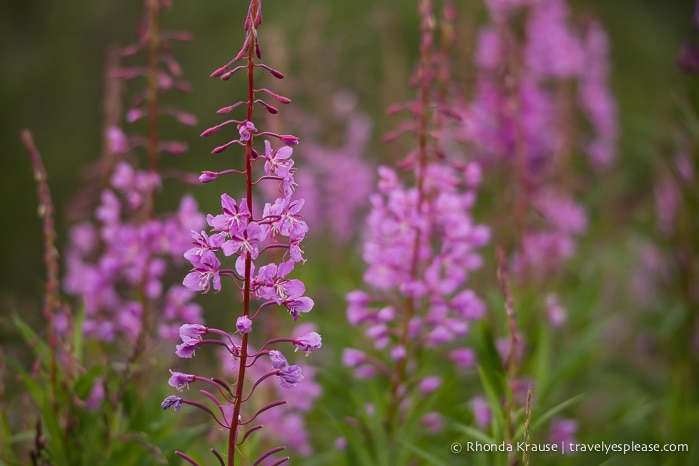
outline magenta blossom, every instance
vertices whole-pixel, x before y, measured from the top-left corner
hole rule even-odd
[[[293,338],[293,344],[299,349],[307,354],[318,349],[322,346],[322,337],[316,332],[311,332],[301,337]]]

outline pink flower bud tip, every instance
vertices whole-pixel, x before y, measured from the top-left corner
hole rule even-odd
[[[207,183],[214,180],[218,177],[218,174],[214,172],[208,171],[203,171],[199,177],[199,182],[202,183]]]
[[[291,103],[291,99],[288,98],[284,96],[278,95],[273,96],[281,103],[283,104],[287,104]]]
[[[201,137],[206,137],[218,131],[221,128],[217,125],[207,129],[200,134]]]
[[[280,135],[279,137],[280,139],[285,145],[290,146],[297,145],[299,142],[299,138],[296,137],[292,135]]]
[[[222,152],[228,148],[229,144],[225,144],[220,146],[219,146],[212,150],[213,155],[214,154],[217,154]]]
[[[224,107],[218,110],[217,111],[216,113],[220,115],[228,113],[234,109],[234,106],[232,105],[230,106]]]
[[[224,73],[225,73],[228,67],[227,65],[219,68],[212,73],[211,72],[210,77],[215,78],[220,76]]]

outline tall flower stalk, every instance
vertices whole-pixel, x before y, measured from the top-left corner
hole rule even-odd
[[[156,212],[156,202],[163,176],[160,160],[165,153],[180,153],[188,148],[184,142],[163,140],[158,129],[161,118],[175,117],[183,125],[193,126],[197,121],[193,115],[162,103],[162,96],[174,90],[186,92],[191,86],[182,76],[182,69],[172,53],[173,43],[190,41],[190,34],[184,31],[160,30],[159,18],[164,8],[172,6],[170,0],[144,0],[145,11],[134,43],[118,49],[112,48],[108,56],[103,157],[98,165],[99,201],[92,218],[75,225],[70,232],[70,243],[66,256],[67,273],[63,283],[65,291],[79,299],[84,310],[83,333],[92,341],[99,341],[104,371],[92,381],[92,390],[85,402],[88,407],[99,411],[103,398],[111,406],[121,406],[131,390],[148,378],[147,368],[152,366],[152,359],[146,364],[144,356],[149,354],[159,339],[176,340],[181,319],[202,323],[202,307],[190,300],[196,295],[178,283],[169,283],[168,268],[184,264],[182,256],[190,244],[186,230],[204,226],[204,219],[191,195],[184,196],[177,212]],[[125,116],[121,114],[121,89],[128,83],[134,83],[145,80],[145,86],[131,93]],[[122,119],[134,126],[145,118],[144,133],[129,134],[123,130]],[[66,315],[56,325],[64,332],[73,325]],[[106,429],[114,429],[114,423],[105,422]],[[111,343],[116,351],[107,353]]]
[[[250,406],[254,392],[267,379],[276,377],[282,387],[293,388],[303,380],[300,366],[289,364],[284,355],[272,346],[289,343],[307,353],[319,349],[322,343],[320,335],[314,331],[297,338],[271,338],[255,350],[252,345],[251,334],[253,326],[275,307],[285,309],[294,320],[312,309],[314,301],[305,295],[305,285],[300,280],[288,278],[297,263],[305,262],[300,244],[309,229],[300,214],[305,200],[293,198],[296,185],[292,146],[298,145],[298,137],[258,130],[253,121],[260,107],[275,115],[279,110],[267,101],[270,97],[282,104],[291,103],[289,99],[259,85],[259,70],[263,71],[278,79],[284,78],[282,73],[259,61],[262,56],[258,33],[262,21],[261,0],[251,0],[244,24],[245,37],[242,48],[230,62],[214,71],[210,76],[226,81],[239,72],[246,74],[247,94],[245,99],[219,109],[217,113],[222,115],[237,111],[244,115],[242,119],[230,119],[204,130],[202,136],[207,137],[236,125],[237,133],[234,138],[216,147],[211,153],[219,154],[236,145],[244,147],[244,169],[234,168],[217,172],[203,171],[200,182],[210,182],[225,175],[236,174],[245,176],[245,196],[238,200],[225,193],[221,195],[222,213],[206,216],[210,231],[192,231],[193,247],[185,255],[193,267],[182,283],[189,289],[206,293],[213,287],[216,292],[222,288],[222,278],[228,279],[240,291],[242,304],[237,314],[234,333],[187,323],[180,328],[181,344],[177,346],[176,355],[191,359],[196,348],[205,345],[222,346],[227,351],[237,376],[232,384],[220,379],[173,372],[169,384],[180,390],[191,383],[200,382],[214,388],[213,393],[204,389],[200,392],[217,408],[213,410],[200,402],[170,395],[162,403],[163,410],[173,406],[177,412],[183,403],[206,411],[218,426],[227,431],[227,454],[211,449],[221,465],[233,466],[237,461],[237,451],[250,435],[262,428],[262,424],[253,424],[265,411],[287,403],[283,400],[267,403],[258,408]],[[279,197],[260,208],[254,200],[254,187],[262,183],[273,183]],[[285,449],[284,445],[263,452],[253,464],[257,464]],[[221,260],[236,257],[233,268],[223,269]],[[185,453],[177,453],[192,464],[199,464]],[[290,459],[286,455],[272,463],[278,465]],[[257,176],[253,169],[261,164],[263,173]],[[264,137],[264,149],[255,146]],[[282,144],[275,149],[270,139]],[[259,368],[267,366],[261,375],[256,375]],[[264,265],[258,265],[263,258],[270,260]]]
[[[499,238],[498,242],[512,245],[517,251],[515,270],[520,280],[533,279],[547,284],[561,269],[563,263],[574,255],[577,239],[587,230],[587,214],[570,191],[581,183],[573,174],[572,164],[576,151],[585,153],[595,168],[602,168],[613,160],[618,130],[615,104],[608,87],[608,43],[603,28],[592,20],[584,27],[574,27],[566,0],[486,1],[491,21],[479,31],[474,60],[477,67],[475,91],[468,104],[461,109],[462,124],[454,135],[458,139],[468,143],[487,169],[492,172],[500,162],[508,178],[505,182],[511,192],[511,210],[517,226],[514,237]],[[586,119],[590,130],[583,130],[576,123],[581,115]],[[507,234],[511,231],[504,223],[497,231]],[[529,215],[533,209],[538,215]]]
[[[38,211],[43,223],[44,253],[44,262],[46,266],[46,283],[43,313],[47,325],[46,330],[50,355],[49,374],[49,382],[53,414],[58,415],[58,398],[59,382],[57,372],[57,364],[58,342],[54,320],[60,305],[58,268],[58,252],[56,248],[57,236],[54,221],[54,208],[46,173],[41,156],[36,146],[31,132],[26,129],[21,132],[21,140],[29,156],[34,172],[34,176],[37,187],[37,194],[39,202],[39,207]]]
[[[346,350],[343,357],[345,364],[354,368],[358,377],[385,377],[389,384],[384,424],[392,437],[413,416],[421,404],[412,404],[416,397],[425,397],[439,388],[442,378],[418,363],[430,354],[451,349],[448,356],[458,365],[472,363],[472,354],[469,348],[455,348],[468,331],[469,321],[480,318],[485,310],[484,304],[467,285],[468,273],[481,265],[481,259],[476,250],[489,242],[489,228],[475,223],[470,213],[476,194],[478,166],[446,152],[439,139],[444,118],[453,115],[446,103],[450,85],[444,82],[447,56],[444,51],[451,37],[447,30],[454,16],[453,4],[445,2],[443,21],[435,20],[432,0],[420,0],[419,7],[421,22],[420,60],[411,82],[418,88],[415,100],[395,107],[410,112],[412,119],[387,136],[389,140],[404,134],[414,135],[417,145],[395,168],[379,167],[378,192],[372,195],[368,226],[364,244],[364,259],[368,266],[363,279],[372,291],[353,291],[347,295],[349,324],[367,326],[366,335],[373,341],[374,351]],[[428,413],[421,419],[428,431],[440,430],[440,413]],[[436,24],[443,26],[442,44],[435,43]],[[409,173],[404,182],[399,170]]]

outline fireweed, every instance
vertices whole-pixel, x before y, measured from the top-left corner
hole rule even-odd
[[[196,295],[178,283],[167,287],[165,280],[168,263],[183,264],[182,255],[191,245],[186,229],[198,229],[204,226],[204,218],[192,196],[184,196],[176,213],[155,214],[155,195],[161,185],[159,166],[160,153],[178,154],[188,149],[184,142],[160,140],[158,128],[160,115],[168,115],[184,125],[196,125],[195,116],[159,103],[160,94],[171,90],[188,91],[191,86],[182,77],[182,69],[172,54],[172,42],[189,42],[190,34],[182,31],[160,31],[158,19],[162,9],[170,6],[170,1],[147,0],[145,4],[146,13],[139,29],[137,42],[120,50],[121,60],[144,55],[148,66],[122,66],[116,60],[107,71],[117,87],[130,80],[145,78],[147,87],[133,96],[125,118],[129,124],[146,119],[146,135],[127,135],[119,126],[118,102],[108,103],[105,130],[105,155],[99,168],[104,186],[94,216],[95,220],[82,222],[71,229],[69,248],[66,255],[67,275],[63,286],[67,293],[80,298],[85,308],[84,333],[105,342],[122,339],[133,345],[134,357],[143,350],[152,327],[160,338],[176,339],[181,320],[202,323],[201,307],[189,301]],[[138,168],[136,150],[143,147],[147,157],[147,169]],[[60,325],[67,328],[68,322],[64,318]],[[111,100],[120,99],[119,92]],[[155,319],[156,309],[162,310]]]
[[[169,319],[200,319],[200,307],[188,302],[195,294],[179,284],[165,290],[165,271],[170,261],[183,263],[182,254],[189,246],[189,238],[181,230],[203,226],[204,218],[191,198],[184,198],[178,213],[155,215],[155,197],[161,182],[158,165],[161,152],[179,152],[187,148],[183,143],[162,141],[158,134],[159,117],[164,113],[175,116],[181,123],[194,124],[196,120],[189,114],[158,105],[160,91],[172,89],[188,90],[189,85],[181,79],[180,67],[171,55],[171,41],[189,41],[189,34],[181,32],[161,32],[157,24],[160,11],[169,1],[149,0],[136,45],[108,52],[103,157],[93,166],[78,208],[83,219],[94,206],[88,202],[96,197],[101,199],[92,219],[73,228],[66,256],[67,275],[61,284],[66,291],[80,300],[81,312],[60,304],[58,276],[58,255],[54,247],[53,210],[41,162],[28,132],[23,134],[23,140],[31,156],[39,185],[40,213],[43,218],[48,274],[45,317],[48,345],[17,317],[16,322],[19,331],[35,351],[36,359],[31,374],[17,368],[32,406],[23,406],[26,419],[33,418],[32,412],[38,409],[31,464],[121,464],[125,457],[137,463],[143,458],[166,461],[157,446],[158,441],[167,442],[168,430],[143,422],[148,408],[140,403],[147,394],[147,368],[152,367],[155,344],[161,338],[178,334],[178,325],[172,328]],[[146,123],[145,136],[127,136],[121,129],[121,89],[125,81],[134,78],[145,78],[147,89],[133,97],[127,120],[133,122],[144,116]],[[132,55],[147,57],[147,66],[125,68],[118,61]],[[138,146],[145,146],[148,170],[138,170]]]
[[[546,281],[560,270],[562,263],[574,255],[577,238],[587,230],[587,217],[583,208],[567,191],[578,182],[569,171],[574,150],[582,148],[596,168],[608,165],[613,159],[618,131],[614,103],[607,85],[608,63],[607,38],[601,26],[592,20],[583,28],[575,28],[569,24],[569,11],[564,0],[486,1],[491,20],[479,33],[474,60],[477,70],[475,95],[461,109],[462,123],[454,135],[456,139],[467,142],[489,170],[499,161],[512,169],[515,183],[507,183],[516,188],[514,211],[518,252],[515,267],[520,276],[528,275]],[[533,208],[545,222],[529,222],[526,213]],[[517,23],[524,17],[524,38],[516,37]],[[591,132],[581,131],[577,120],[584,115]]]
[[[245,175],[245,196],[237,200],[225,193],[221,195],[222,213],[206,216],[210,231],[192,231],[193,247],[184,254],[193,267],[182,283],[190,290],[205,293],[211,290],[220,291],[223,279],[229,279],[242,293],[242,308],[236,320],[234,332],[188,323],[181,326],[179,331],[182,342],[176,349],[176,355],[190,359],[198,348],[205,345],[221,346],[234,369],[236,380],[230,384],[219,378],[209,378],[172,371],[169,384],[179,390],[198,382],[208,387],[199,391],[215,408],[210,408],[201,402],[173,395],[162,401],[162,409],[172,407],[178,412],[182,404],[198,407],[210,415],[216,424],[228,433],[226,461],[216,449],[211,450],[221,464],[231,466],[236,463],[236,452],[249,436],[262,428],[259,417],[270,409],[286,404],[284,400],[268,402],[259,408],[251,407],[251,399],[267,379],[273,378],[285,389],[296,387],[304,378],[300,366],[289,364],[283,352],[272,348],[281,343],[289,343],[308,354],[322,346],[320,334],[312,331],[302,336],[270,339],[263,343],[258,350],[253,349],[250,338],[253,327],[257,327],[259,333],[274,316],[262,317],[278,308],[285,309],[294,321],[303,313],[310,312],[315,302],[305,295],[305,285],[298,279],[288,278],[296,265],[304,261],[301,242],[309,229],[300,214],[305,200],[294,198],[295,172],[292,149],[299,141],[295,136],[258,130],[253,121],[254,110],[260,107],[275,115],[279,110],[265,99],[271,98],[282,104],[288,104],[291,100],[266,88],[257,87],[256,70],[262,70],[279,79],[283,78],[282,73],[259,61],[261,54],[258,33],[262,18],[260,0],[251,0],[244,25],[245,36],[242,48],[230,62],[214,71],[210,76],[226,81],[239,71],[247,73],[247,98],[219,109],[218,114],[225,115],[240,107],[245,110],[245,119],[230,119],[205,130],[201,136],[206,137],[235,125],[238,136],[213,149],[212,153],[219,154],[236,145],[244,147],[244,170],[233,168],[219,172],[203,171],[200,177],[200,182],[209,182],[228,174]],[[268,183],[276,186],[278,198],[259,207],[253,200],[253,187],[261,183]],[[273,456],[286,448],[279,446],[262,453],[253,464],[269,461],[279,465],[289,460],[287,456],[274,461]],[[263,173],[257,179],[253,171],[253,164],[263,166]],[[235,256],[233,268],[224,268],[222,261]],[[196,465],[196,460],[178,451],[179,456]],[[263,147],[254,147],[257,138],[265,138]],[[282,142],[281,147],[274,147],[272,142]],[[263,257],[270,261],[261,266]]]
[[[475,94],[460,110],[462,121],[453,137],[469,144],[484,166],[484,179],[491,178],[498,166],[504,167],[508,186],[513,187],[512,216],[515,220],[515,238],[500,237],[496,241],[510,244],[515,253],[512,262],[516,283],[521,286],[531,280],[541,289],[550,289],[563,267],[563,263],[574,256],[577,238],[587,231],[587,213],[568,190],[579,183],[579,176],[572,173],[572,155],[577,151],[585,152],[594,168],[602,168],[612,162],[618,132],[614,102],[607,86],[608,62],[607,38],[600,25],[590,20],[582,29],[570,25],[568,6],[564,0],[532,1],[528,0],[492,1],[486,2],[491,22],[479,32],[474,60],[477,70]],[[534,382],[518,373],[527,343],[523,336],[512,332],[510,336],[499,340],[496,346],[507,368],[512,399],[506,407],[506,423],[515,404],[522,407]],[[548,292],[542,305],[551,327],[558,328],[566,321],[566,312],[556,293]],[[551,424],[550,438],[558,438],[572,433],[575,421],[558,420]],[[590,131],[581,130],[581,115],[585,119]],[[479,404],[477,416],[483,425],[483,407]],[[501,267],[506,269],[508,260],[502,259]],[[523,30],[523,38],[516,35],[518,30]],[[537,214],[532,222],[531,210]]]
[[[420,0],[419,7],[421,22],[420,60],[412,81],[419,88],[415,100],[399,107],[411,112],[413,120],[401,126],[389,139],[403,133],[414,133],[419,143],[396,168],[413,174],[413,182],[403,182],[396,169],[383,166],[379,168],[378,192],[371,196],[371,210],[363,246],[363,257],[368,266],[363,279],[372,291],[353,291],[347,295],[349,324],[364,326],[374,348],[369,351],[346,349],[343,355],[344,365],[354,368],[357,378],[386,378],[389,384],[384,424],[391,434],[425,403],[412,404],[415,397],[426,397],[441,387],[441,378],[419,363],[426,352],[433,355],[451,350],[449,357],[457,367],[470,367],[475,360],[471,348],[454,348],[468,332],[469,323],[484,316],[485,305],[467,285],[469,272],[479,267],[482,261],[476,250],[489,242],[490,232],[487,227],[475,224],[470,212],[476,198],[479,166],[442,152],[439,136],[440,122],[451,113],[441,97],[447,87],[437,70],[443,69],[445,57],[435,46],[433,6],[431,0]],[[442,416],[435,412],[423,415],[421,421],[428,432],[441,430]],[[444,25],[453,20],[453,4],[446,2]]]

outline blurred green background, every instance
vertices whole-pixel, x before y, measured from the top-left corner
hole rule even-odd
[[[43,0],[5,0],[0,3],[0,215],[2,226],[0,230],[0,341],[5,352],[25,351],[7,316],[16,311],[38,329],[44,286],[43,242],[32,171],[19,141],[20,128],[31,128],[44,159],[56,207],[59,248],[66,244],[71,204],[83,180],[83,169],[100,155],[105,54],[109,46],[133,43],[144,2],[80,1],[68,4]],[[685,41],[699,38],[694,20],[693,0],[570,0],[577,19],[592,15],[602,22],[610,37],[612,61],[612,89],[617,98],[622,132],[616,162],[594,185],[595,193],[584,193],[596,229],[583,241],[595,255],[576,258],[576,264],[595,263],[580,274],[581,280],[601,270],[614,278],[605,284],[616,294],[597,309],[583,309],[594,317],[613,313],[634,332],[642,318],[621,294],[631,288],[623,267],[634,263],[632,242],[651,235],[654,230],[653,169],[668,155],[658,143],[670,133],[673,111],[688,81],[676,65],[679,49]],[[335,91],[346,88],[358,95],[360,111],[374,118],[374,140],[369,152],[373,164],[391,160],[397,148],[380,143],[380,135],[393,128],[395,120],[383,118],[386,106],[413,95],[406,83],[416,58],[419,38],[416,0],[266,0],[262,45],[266,61],[288,77],[274,86],[294,100],[294,108],[322,115]],[[197,137],[203,129],[221,120],[214,111],[239,99],[241,89],[236,82],[222,83],[207,77],[239,50],[246,0],[173,0],[173,10],[162,15],[161,28],[190,30],[194,37],[193,44],[178,44],[174,51],[194,89],[187,95],[163,95],[162,100],[198,116],[200,124],[190,129],[163,124],[163,139],[181,138],[190,144],[190,151],[163,164],[194,172],[227,167],[226,158],[209,155],[213,143]],[[331,294],[324,297],[314,291],[317,302],[336,302],[359,281],[360,251],[313,255],[313,244],[307,244],[309,266],[299,273],[310,275],[309,288]],[[628,399],[633,408],[646,400],[643,389],[640,395],[626,392],[640,379],[628,374],[639,368],[649,372],[657,368],[637,354],[606,354],[615,364],[603,371],[591,370],[583,387]],[[168,180],[159,207],[172,210],[185,190],[194,193],[204,213],[218,209],[220,191],[229,188],[220,183],[191,188]],[[482,1],[456,0],[462,14],[458,33],[463,42],[464,69],[473,44],[472,37],[485,17]],[[343,307],[311,316],[320,324],[330,352],[320,357],[332,361],[350,337],[342,325],[331,325],[344,311]],[[585,406],[587,416],[602,423],[621,420],[626,413],[608,413],[605,406]],[[601,345],[587,341],[590,358],[632,347],[610,344],[620,336],[616,334]],[[571,286],[567,297],[581,297],[569,307],[573,312],[591,304],[584,286]],[[229,301],[215,296],[203,296],[208,320]],[[629,440],[640,439],[638,432],[656,427],[644,424],[642,412]],[[126,98],[139,91],[143,82],[136,79],[127,86]],[[298,126],[299,121],[287,122],[283,108],[277,124]],[[351,263],[332,264],[334,257],[352,258]],[[662,333],[652,324],[646,324],[642,331]],[[470,71],[455,70],[463,79]],[[572,335],[583,326],[568,329]]]
[[[110,44],[127,44],[134,40],[143,1],[79,1],[68,4],[46,0],[0,1],[0,217],[2,224],[0,231],[0,312],[20,310],[27,318],[32,311],[39,315],[44,283],[41,224],[36,214],[37,201],[30,166],[17,137],[21,128],[31,128],[43,156],[56,206],[59,245],[66,242],[68,207],[81,183],[81,167],[95,160],[100,152],[105,51]],[[285,71],[288,77],[283,87],[300,108],[316,111],[339,88],[349,89],[359,96],[360,110],[374,116],[377,135],[391,127],[381,118],[384,106],[411,94],[404,84],[415,59],[418,41],[415,0],[284,0],[271,0],[265,10],[265,27],[276,44],[268,44],[270,64]],[[650,175],[653,160],[661,155],[654,143],[683,78],[675,63],[680,44],[694,35],[694,2],[687,0],[660,2],[652,0],[579,0],[571,2],[576,14],[598,16],[610,34],[613,60],[613,89],[618,98],[622,130],[619,157],[609,177],[615,182],[612,202],[633,207],[623,212],[621,222],[642,220],[650,214]],[[196,172],[220,164],[209,155],[210,143],[196,136],[217,118],[213,111],[236,100],[237,89],[209,79],[208,74],[235,53],[241,38],[241,24],[247,2],[225,0],[174,0],[174,7],[161,18],[162,28],[191,30],[195,43],[178,46],[175,51],[194,90],[190,95],[163,98],[200,117],[198,127],[177,130],[177,135],[190,143],[191,151],[171,164]],[[215,208],[221,186],[195,187],[194,191],[204,211]],[[470,14],[460,27],[474,27],[483,19],[484,11],[479,2],[461,0],[459,7]],[[0,328],[0,340],[14,339],[5,320]],[[378,141],[370,152],[379,161],[385,149]],[[126,95],[136,92],[140,83],[131,83]],[[171,192],[179,194],[185,187],[173,185]],[[608,227],[621,227],[619,222]]]

